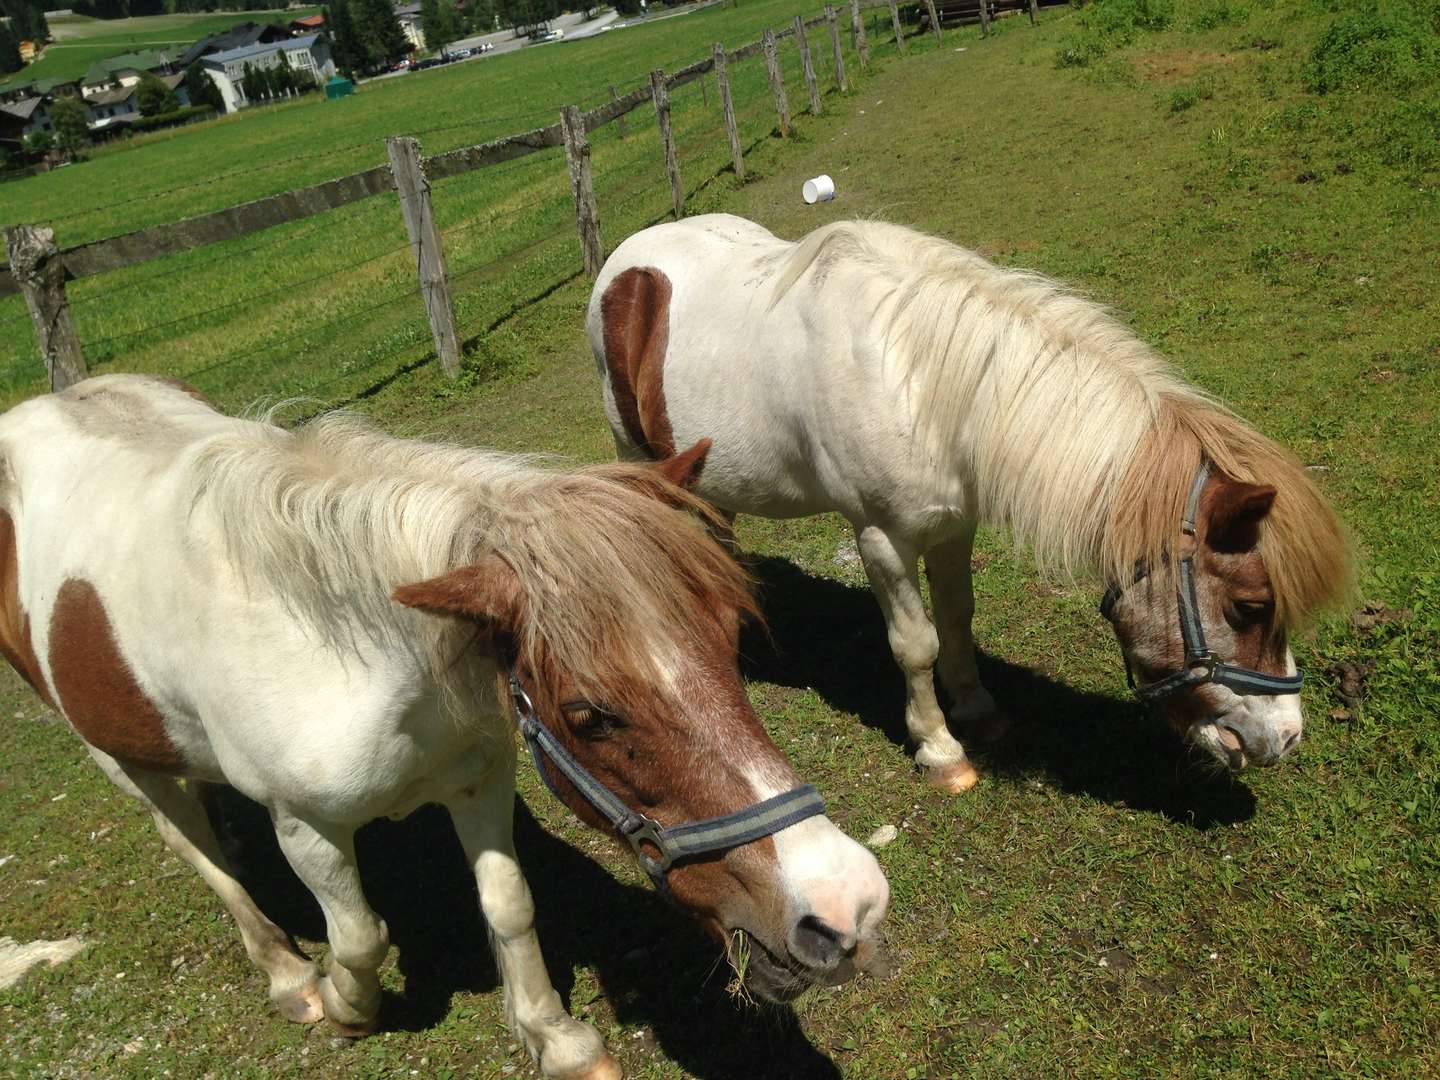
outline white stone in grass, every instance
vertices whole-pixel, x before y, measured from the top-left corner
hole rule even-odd
[[[78,936],[57,941],[38,940],[21,945],[13,937],[0,937],[0,988],[8,988],[17,984],[29,970],[43,963],[53,967],[70,959],[86,946]]]
[[[888,824],[878,827],[865,841],[867,847],[877,850],[886,846],[894,841],[899,835],[898,829],[893,825]]]

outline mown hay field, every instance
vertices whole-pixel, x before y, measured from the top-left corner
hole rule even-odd
[[[1283,766],[1234,778],[1210,774],[1132,704],[1094,585],[1043,582],[1003,537],[985,533],[975,555],[982,674],[1017,724],[1001,744],[973,747],[985,780],[961,799],[927,790],[903,753],[902,688],[843,521],[739,522],[739,540],[760,582],[771,634],[744,642],[752,698],[777,741],[827,796],[835,821],[857,838],[892,823],[901,835],[878,854],[895,891],[889,933],[898,973],[803,997],[791,1014],[757,1011],[730,1000],[714,948],[665,907],[617,849],[572,822],[526,773],[517,827],[551,971],[574,1012],[596,1023],[631,1073],[640,1077],[1258,1075],[1426,1076],[1440,1072],[1440,811],[1440,549],[1436,549],[1440,314],[1432,86],[1376,81],[1372,57],[1423,55],[1434,24],[1389,7],[1361,33],[1334,33],[1378,10],[1318,3],[1103,3],[998,23],[991,41],[963,29],[900,58],[882,48],[875,70],[784,143],[757,133],[747,185],[722,174],[692,194],[689,210],[739,212],[790,238],[842,216],[896,219],[1070,281],[1111,306],[1183,371],[1311,464],[1353,534],[1364,612],[1340,611],[1295,644],[1306,682],[1307,740]],[[361,868],[396,945],[384,971],[386,1034],[349,1045],[275,1019],[221,906],[157,838],[146,816],[102,780],[64,727],[7,675],[0,808],[2,931],[20,939],[84,936],[85,953],[0,995],[0,1052],[16,1075],[537,1075],[503,1030],[500,994],[460,852],[437,811],[362,832]],[[563,255],[519,254],[494,277],[548,288],[479,335],[458,384],[437,377],[423,336],[393,352],[420,364],[374,385],[354,404],[394,431],[600,461],[611,451],[582,325],[588,289],[571,235]],[[242,862],[263,903],[318,952],[323,925],[311,900],[285,873],[253,807],[228,807]],[[336,349],[384,345],[359,326],[353,339],[329,329],[295,350],[283,377],[303,383],[307,356],[331,370]],[[185,371],[200,350],[159,339],[100,368]],[[652,144],[631,162],[645,220],[668,200]],[[215,385],[231,406],[272,390],[261,371]],[[837,202],[804,207],[799,183],[822,170],[837,178]],[[725,156],[712,101],[709,127],[695,123],[692,146]],[[611,246],[632,226],[601,199],[602,227]],[[516,214],[543,204],[516,180]],[[179,285],[164,306],[204,300]],[[1337,695],[1345,664],[1362,684]],[[466,281],[461,306],[492,285]],[[701,55],[711,28],[676,56]],[[570,228],[561,184],[554,221]],[[413,288],[400,258],[393,283]]]

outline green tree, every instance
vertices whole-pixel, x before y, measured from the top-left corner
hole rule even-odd
[[[368,67],[378,67],[408,51],[408,44],[390,0],[353,0],[351,12],[358,38],[364,49]]]
[[[438,52],[451,42],[462,36],[459,16],[451,0],[421,0],[420,18],[422,30],[427,48]]]
[[[42,131],[36,131],[26,136],[24,140],[25,149],[32,154],[44,153],[53,147],[54,141],[50,133]]]
[[[51,121],[55,131],[56,141],[60,147],[73,153],[88,145],[90,140],[89,131],[89,111],[79,98],[71,96],[57,98],[50,108]]]
[[[180,106],[178,98],[172,89],[152,73],[146,72],[141,77],[135,92],[136,102],[142,116],[148,117],[176,111]]]
[[[0,73],[7,74],[20,70],[23,66],[16,40],[12,34],[8,25],[0,23]]]
[[[358,34],[348,3],[344,0],[334,0],[325,11],[327,38],[330,44],[333,60],[339,70],[353,76],[368,66],[366,53],[359,39]]]
[[[186,68],[184,86],[191,106],[209,105],[217,110],[223,110],[223,98],[217,85],[205,72],[200,62],[196,61]]]

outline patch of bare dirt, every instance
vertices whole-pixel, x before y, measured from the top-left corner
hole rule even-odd
[[[1193,77],[1202,70],[1235,63],[1239,58],[1236,54],[1175,48],[1147,53],[1135,58],[1134,67],[1137,75],[1143,80],[1155,82],[1173,82]]]

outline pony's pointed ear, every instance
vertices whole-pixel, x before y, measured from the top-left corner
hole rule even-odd
[[[397,587],[391,597],[401,604],[434,614],[459,616],[487,620],[512,630],[518,625],[523,607],[523,594],[518,575],[504,558],[492,552],[475,563],[426,580]]]
[[[1260,524],[1271,511],[1276,494],[1274,486],[1238,481],[1222,475],[1212,477],[1213,494],[1207,501],[1205,543],[1215,551],[1226,553],[1241,553],[1253,550],[1258,545]]]
[[[688,449],[674,456],[659,461],[655,467],[662,477],[669,482],[683,489],[691,490],[697,482],[712,444],[712,440],[707,437],[701,439]]]

